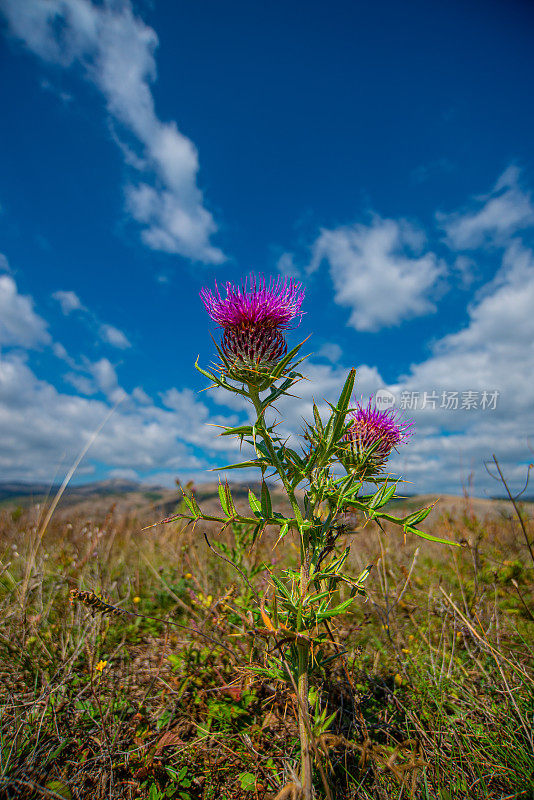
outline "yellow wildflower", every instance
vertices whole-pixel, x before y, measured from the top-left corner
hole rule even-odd
[[[107,660],[100,660],[96,666],[95,671],[102,673],[103,669],[105,668],[107,664]]]
[[[133,599],[133,603],[136,604],[140,603],[141,599],[139,596],[135,596]]]

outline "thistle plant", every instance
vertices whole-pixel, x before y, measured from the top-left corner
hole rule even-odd
[[[327,646],[337,619],[347,612],[358,597],[365,594],[364,583],[370,568],[354,577],[346,569],[349,546],[341,546],[341,539],[347,534],[346,514],[357,512],[366,521],[395,523],[405,536],[412,534],[443,543],[418,527],[434,506],[426,507],[401,519],[386,512],[386,505],[396,497],[397,483],[387,472],[388,457],[411,436],[411,425],[392,411],[380,411],[372,404],[351,406],[356,370],[350,370],[336,404],[329,404],[327,419],[322,418],[317,405],[313,403],[313,420],[306,424],[297,450],[278,432],[275,403],[282,397],[292,395],[295,385],[305,377],[300,373],[302,343],[288,351],[285,333],[301,319],[304,291],[301,284],[288,280],[268,281],[251,275],[240,287],[227,282],[222,292],[203,289],[200,297],[211,319],[222,329],[221,341],[216,346],[219,359],[211,370],[195,366],[210,382],[210,387],[242,396],[252,405],[252,422],[238,426],[224,427],[220,435],[232,437],[251,446],[253,454],[248,460],[218,468],[226,471],[256,467],[261,474],[261,497],[248,490],[250,512],[237,511],[228,482],[219,484],[220,515],[204,513],[191,490],[183,495],[189,513],[179,514],[196,524],[202,521],[218,522],[222,530],[237,523],[252,526],[254,543],[268,525],[278,529],[278,542],[288,536],[295,537],[299,552],[298,570],[287,568],[276,574],[270,571],[271,594],[257,601],[265,629],[261,632],[275,640],[263,672],[294,687],[298,700],[299,732],[301,748],[300,793],[304,800],[312,798],[313,758],[319,755],[314,739],[310,708],[309,676],[313,670],[321,671],[331,657]],[[267,481],[274,479],[281,485],[292,510],[289,517],[274,508]]]

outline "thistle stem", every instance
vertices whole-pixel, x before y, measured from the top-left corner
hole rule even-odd
[[[302,800],[312,800],[312,767],[310,734],[311,726],[309,713],[308,684],[309,643],[300,641],[297,646],[298,654],[298,701],[299,735],[301,747],[301,794]],[[309,576],[309,546],[308,537],[303,525],[304,520],[293,489],[288,481],[282,464],[279,459],[265,425],[263,418],[263,410],[257,389],[249,385],[249,395],[257,414],[259,432],[283,484],[292,507],[298,527],[301,554],[300,579],[301,607],[308,592]]]
[[[308,694],[308,675],[309,645],[306,643],[298,644],[298,679],[299,735],[301,747],[301,788],[302,792],[301,796],[303,800],[311,800],[312,794],[312,765],[311,754],[309,705]]]
[[[302,532],[301,527],[303,520],[301,511],[293,489],[287,479],[283,466],[280,461],[275,450],[271,439],[266,429],[263,417],[263,411],[258,390],[249,384],[249,396],[254,406],[256,412],[259,425],[259,430],[266,447],[280,477],[292,507],[299,529],[302,539]]]

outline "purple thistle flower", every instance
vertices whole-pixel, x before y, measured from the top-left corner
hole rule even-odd
[[[252,273],[241,287],[226,282],[226,298],[222,299],[216,283],[215,294],[204,288],[200,293],[201,299],[210,317],[223,328],[261,326],[283,330],[288,328],[291,320],[298,316],[302,316],[300,309],[304,296],[301,284],[287,279],[283,281],[279,278],[275,283],[272,277],[267,285],[263,276],[258,279]]]
[[[392,450],[397,448],[400,444],[406,442],[413,433],[413,423],[401,419],[398,413],[392,409],[381,411],[372,403],[372,396],[367,405],[356,404],[356,408],[349,413],[354,421],[343,436],[348,444],[348,452],[343,460],[351,467],[360,469],[362,477],[372,477],[381,471]]]
[[[302,315],[300,309],[304,296],[301,284],[288,279],[275,281],[271,278],[267,285],[264,277],[257,278],[252,273],[241,287],[229,283],[225,283],[226,297],[222,298],[216,283],[215,293],[204,288],[199,294],[210,317],[224,329],[221,345],[221,350],[228,363],[221,368],[231,379],[258,385],[263,383],[273,368],[287,352],[287,345],[282,332],[290,327],[291,320]]]

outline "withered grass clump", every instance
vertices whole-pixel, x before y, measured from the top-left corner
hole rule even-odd
[[[249,549],[246,529],[229,530],[220,540],[204,525],[213,548],[241,567],[241,576],[209,550],[199,525],[194,531],[173,525],[140,532],[158,513],[151,507],[126,513],[101,501],[91,508],[74,506],[56,513],[42,539],[39,534],[43,509],[6,506],[0,513],[0,702],[1,726],[0,797],[237,799],[296,797],[299,750],[296,697],[284,681],[264,680],[261,671],[272,645],[260,612],[250,612],[249,592],[267,592],[269,564],[298,557],[289,536],[273,550],[274,540],[268,529],[256,550]],[[513,509],[490,503],[476,513],[467,505],[453,513],[435,511],[432,533],[465,543],[452,554],[429,542],[422,542],[415,553],[372,525],[360,528],[356,517],[350,522],[354,571],[374,563],[367,584],[368,600],[343,620],[343,629],[332,629],[331,662],[314,681],[311,696],[316,760],[321,760],[335,798],[455,800],[534,797],[533,714],[534,565]],[[532,511],[523,511],[529,541],[534,537]],[[317,779],[314,791],[322,798],[322,782]],[[337,641],[347,649],[341,658]]]

